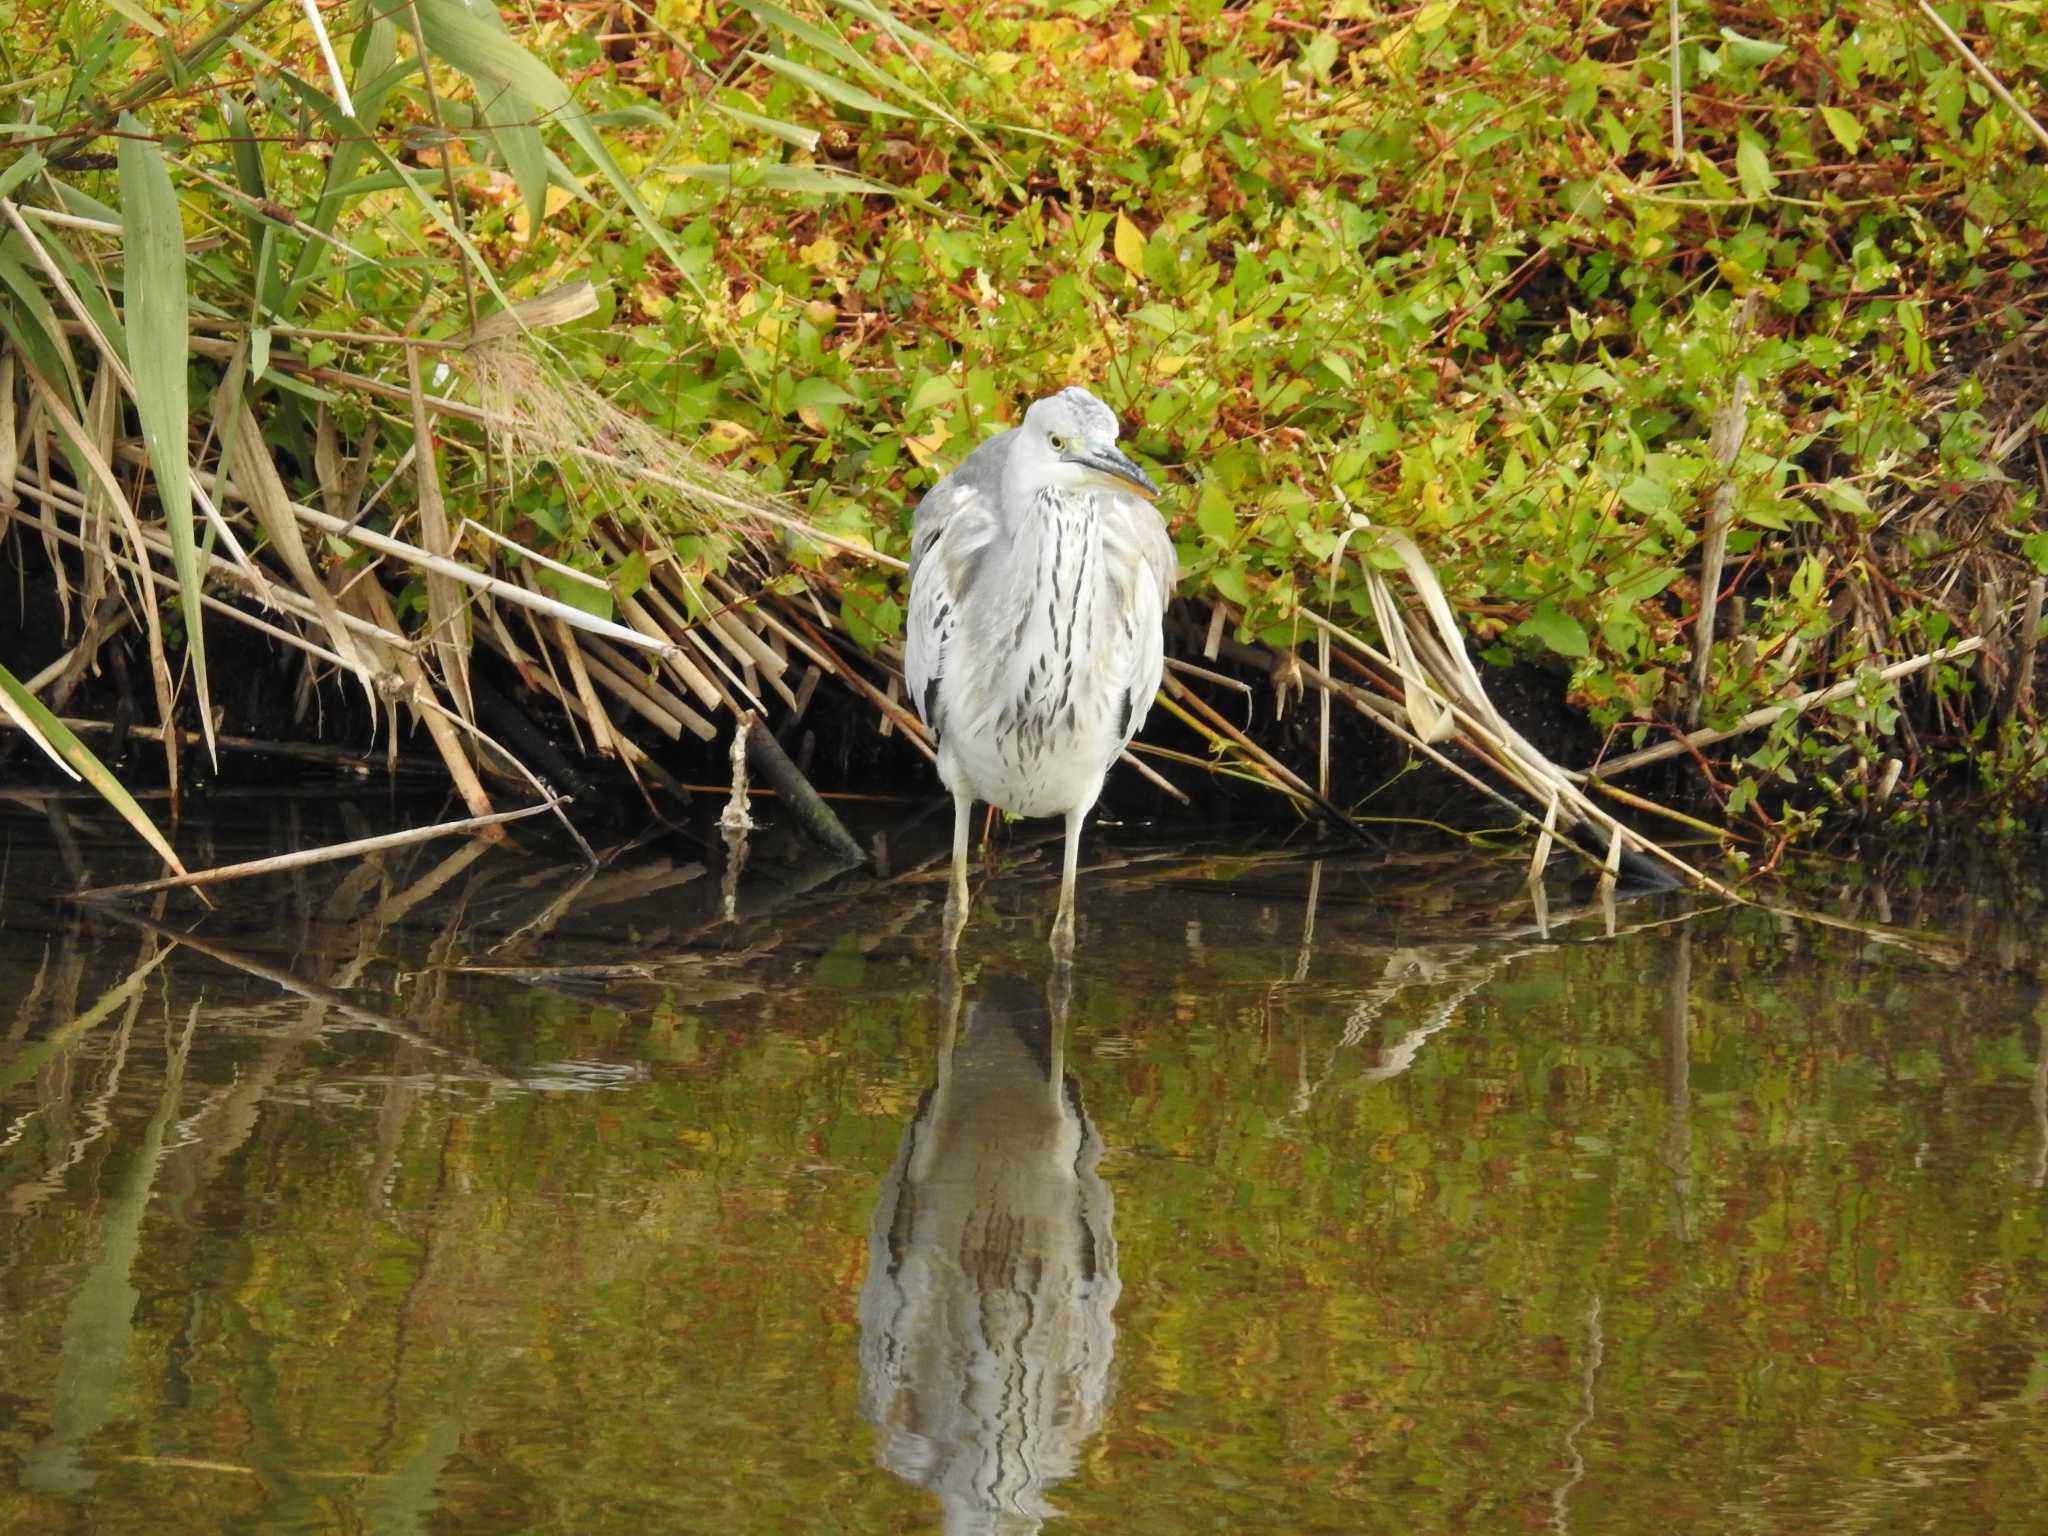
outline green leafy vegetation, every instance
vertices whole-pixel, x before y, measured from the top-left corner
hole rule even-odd
[[[488,650],[577,719],[578,740],[631,762],[795,685],[782,671],[828,655],[865,710],[883,699],[903,611],[897,558],[921,489],[1036,394],[1086,381],[1125,414],[1137,452],[1165,472],[1192,622],[1220,603],[1231,635],[1283,676],[1323,615],[1351,636],[1375,633],[1357,516],[1413,534],[1488,661],[1544,670],[1555,698],[1622,754],[1700,727],[1702,781],[1721,811],[1780,839],[1833,814],[1911,818],[1939,786],[1982,791],[1992,823],[2016,825],[2048,791],[2040,651],[2048,188],[2038,82],[2048,76],[2048,25],[2033,6],[1681,9],[1676,50],[1663,12],[1507,4],[902,7],[843,0],[542,5],[515,12],[425,0],[412,10],[324,10],[332,66],[301,12],[16,10],[6,31],[0,289],[9,438],[42,497],[7,524],[18,547],[54,518],[47,580],[94,597],[145,562],[173,576],[178,618],[148,619],[160,711],[210,731],[198,586],[260,605],[249,562],[305,599],[286,624],[320,644],[309,668],[456,718],[437,741],[452,770],[472,730],[468,652]],[[185,506],[233,434],[203,406],[226,390],[251,405],[279,495],[230,475],[219,529]],[[405,551],[364,548],[357,527],[504,576],[568,609],[531,629]],[[137,463],[152,471],[126,561],[96,562],[87,501],[134,494]],[[276,520],[248,504],[324,509],[311,567],[276,552]],[[589,312],[502,324],[492,317],[586,281]],[[1701,689],[1690,684],[1710,544],[1717,625]],[[184,265],[165,261],[166,184],[185,237]],[[1744,728],[1755,712],[1824,688],[1822,700]],[[189,332],[188,381],[165,361]]]

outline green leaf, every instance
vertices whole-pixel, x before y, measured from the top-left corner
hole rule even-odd
[[[142,121],[124,112],[119,121],[118,178],[121,200],[128,361],[133,378],[136,408],[162,514],[170,536],[194,686],[210,755],[215,752],[205,653],[199,555],[195,537],[188,448],[187,366],[189,347],[186,258],[181,213],[161,150]]]
[[[127,19],[152,37],[161,38],[166,37],[166,30],[163,25],[132,0],[105,0],[109,7]]]
[[[1633,603],[1644,601],[1660,593],[1676,579],[1678,572],[1675,568],[1662,568],[1647,571],[1624,580],[1615,587],[1615,595],[1626,602]]]
[[[30,149],[23,152],[0,173],[0,197],[9,196],[22,182],[39,173],[47,162],[39,150]],[[0,131],[21,132],[27,125],[21,125]]]
[[[1719,31],[1724,43],[1724,52],[1737,63],[1754,67],[1766,63],[1786,51],[1787,45],[1748,37],[1724,26]]]
[[[943,375],[926,376],[914,389],[905,408],[905,420],[911,420],[929,410],[958,399],[961,391],[957,382]]]
[[[792,403],[799,407],[835,407],[856,403],[856,397],[841,385],[827,378],[812,376],[799,381],[792,392]]]
[[[832,0],[835,4],[880,26],[899,42],[912,57],[918,57],[922,51],[933,53],[954,63],[975,67],[971,60],[931,33],[910,26],[896,17],[884,6],[875,5],[866,0]]]
[[[730,163],[665,166],[663,174],[671,177],[709,182],[724,186],[752,187],[801,194],[836,196],[889,196],[930,206],[910,192],[826,165],[786,164],[764,161],[750,161]]]
[[[1625,482],[1619,492],[1620,499],[1633,510],[1648,515],[1668,511],[1671,505],[1671,493],[1667,486],[1647,476],[1638,475]]]
[[[1770,167],[1767,155],[1761,141],[1754,134],[1744,131],[1739,138],[1736,159],[1738,176],[1745,195],[1751,198],[1766,198],[1775,187],[1777,179]]]
[[[488,102],[481,110],[492,140],[503,163],[517,185],[528,213],[529,227],[536,235],[546,215],[546,194],[548,179],[547,155],[541,133],[532,120],[536,114],[531,104],[509,91]]]
[[[851,83],[781,56],[751,49],[748,56],[772,71],[800,83],[820,95],[856,110],[906,119],[915,115],[896,106]]]
[[[1227,544],[1237,531],[1236,513],[1229,497],[1217,480],[1208,477],[1204,482],[1196,511],[1197,525],[1206,536],[1220,544]]]
[[[630,552],[612,573],[610,578],[613,588],[622,599],[630,599],[646,586],[650,572],[650,565],[643,551],[635,550]]]
[[[770,136],[792,144],[807,153],[816,151],[821,135],[816,130],[721,103],[712,103],[714,109],[734,121]]]
[[[0,329],[55,388],[60,380],[68,391],[74,412],[83,413],[85,396],[76,363],[57,316],[37,281],[11,258],[6,241],[0,239],[0,284],[13,293],[17,308],[0,303]]]
[[[29,692],[10,671],[0,665],[0,709],[19,724],[33,742],[69,774],[86,782],[148,842],[171,870],[179,874],[187,872],[153,821],[107,768],[46,705]]]
[[[1818,483],[1812,488],[1833,507],[1867,522],[1875,518],[1875,514],[1866,497],[1855,484],[1845,480]]]
[[[1252,599],[1251,589],[1241,560],[1228,565],[1218,565],[1209,574],[1210,585],[1227,599],[1241,607],[1249,605]]]
[[[2048,531],[2027,536],[2021,543],[2022,551],[2042,573],[2048,574]]]
[[[1852,155],[1859,152],[1864,136],[1864,131],[1860,121],[1847,110],[1831,106],[1824,106],[1819,109],[1824,122],[1830,132],[1843,149]]]
[[[1531,618],[1518,627],[1517,634],[1538,640],[1554,653],[1572,658],[1588,655],[1589,644],[1586,631],[1579,621],[1557,607],[1553,601],[1546,599],[1539,602]]]
[[[609,620],[614,619],[614,602],[611,592],[561,574],[546,567],[535,566],[531,573],[536,583],[556,598],[581,611],[598,618]]]

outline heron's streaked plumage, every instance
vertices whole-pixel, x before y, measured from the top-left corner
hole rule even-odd
[[[978,798],[1020,815],[1066,815],[1071,835],[1099,794],[1106,771],[1142,725],[1163,673],[1163,614],[1177,575],[1174,548],[1149,497],[1153,485],[1117,446],[1116,416],[1086,390],[1072,387],[1030,406],[1021,425],[984,442],[922,499],[914,519],[905,672],[913,705],[933,732],[942,779],[964,812]],[[964,846],[956,847],[956,896],[964,907]],[[1071,939],[1071,878],[1062,885],[1062,918]]]

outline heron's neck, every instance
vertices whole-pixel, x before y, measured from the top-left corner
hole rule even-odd
[[[1094,577],[1100,572],[1100,524],[1090,493],[1042,486],[1032,498],[1020,565],[1026,574],[1031,596],[1041,605],[1049,601],[1060,614],[1069,615],[1090,602]]]

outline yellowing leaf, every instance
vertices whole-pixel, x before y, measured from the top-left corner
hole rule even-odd
[[[521,244],[530,244],[536,227],[532,214],[531,205],[523,201],[513,210],[508,222],[515,238]],[[569,205],[573,200],[571,193],[564,188],[551,184],[546,187],[543,200],[543,222]]]
[[[1417,13],[1412,23],[1413,32],[1418,35],[1424,35],[1443,29],[1457,9],[1455,4],[1434,0],[1434,3],[1424,5]]]
[[[712,454],[722,454],[755,441],[756,434],[740,423],[727,419],[717,419],[710,422],[707,430],[699,445],[702,451]]]
[[[1118,212],[1114,235],[1114,249],[1118,262],[1135,276],[1143,277],[1143,259],[1146,246],[1146,237],[1125,215]]]
[[[952,434],[946,426],[940,425],[921,435],[905,434],[902,440],[916,462],[923,467],[930,467],[938,458]]]

